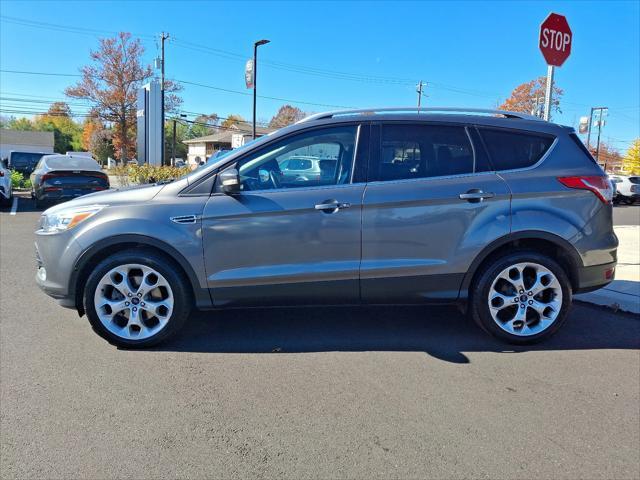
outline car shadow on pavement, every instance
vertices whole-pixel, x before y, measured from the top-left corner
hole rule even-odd
[[[614,314],[607,310],[575,304],[564,327],[546,343],[523,347],[504,344],[486,334],[453,307],[338,307],[247,309],[196,313],[190,318],[182,332],[175,338],[153,349],[157,351],[177,351],[209,353],[293,353],[339,351],[348,352],[381,351],[424,352],[443,361],[462,364],[471,362],[464,352],[493,352],[516,353],[535,350],[632,349],[640,349],[640,322],[637,317],[623,314]]]

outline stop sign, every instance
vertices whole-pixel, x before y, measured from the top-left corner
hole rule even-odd
[[[551,13],[540,26],[539,47],[548,65],[561,66],[571,54],[572,33],[565,17],[555,13]]]

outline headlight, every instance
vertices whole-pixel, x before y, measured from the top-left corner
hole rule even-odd
[[[91,206],[78,207],[65,209],[52,213],[44,213],[41,218],[40,230],[45,233],[55,233],[68,230],[76,226],[94,215],[107,206],[105,205],[89,205]]]

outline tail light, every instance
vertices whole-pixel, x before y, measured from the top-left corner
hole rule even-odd
[[[44,182],[52,178],[57,177],[62,175],[55,173],[45,173],[41,178],[41,182]]]
[[[0,177],[4,177],[5,174],[3,170],[0,170]]]
[[[573,176],[571,177],[558,177],[559,181],[568,188],[588,190],[595,194],[603,203],[607,204],[611,203],[613,196],[613,188],[608,178],[604,176]]]
[[[98,172],[70,171],[61,171],[57,172],[53,172],[47,173],[42,176],[41,181],[44,182],[52,178],[59,177],[81,176],[86,177],[91,177],[98,178],[107,182],[108,184],[108,176],[102,172]]]

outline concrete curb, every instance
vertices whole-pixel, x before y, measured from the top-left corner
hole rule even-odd
[[[576,295],[575,299],[580,301],[608,307],[617,311],[620,310],[640,315],[640,226],[633,225],[613,227],[620,243],[618,249],[618,264],[616,268],[615,280],[604,288],[585,294]]]
[[[617,311],[623,311],[636,314],[640,314],[640,293],[635,294],[622,292],[616,290],[615,280],[608,286],[590,293],[576,295],[574,298],[579,301],[607,307]],[[640,291],[640,283],[636,283],[636,288]]]

